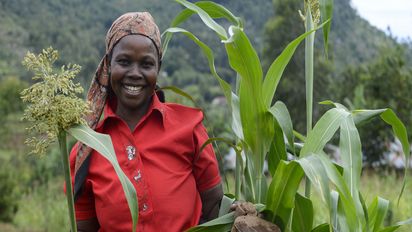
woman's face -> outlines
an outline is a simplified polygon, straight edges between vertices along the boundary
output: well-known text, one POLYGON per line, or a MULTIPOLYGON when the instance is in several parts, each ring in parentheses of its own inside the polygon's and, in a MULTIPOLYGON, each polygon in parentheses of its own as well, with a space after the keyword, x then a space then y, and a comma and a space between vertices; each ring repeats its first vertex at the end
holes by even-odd
POLYGON ((124 37, 117 43, 113 49, 110 63, 111 71, 110 83, 113 91, 117 98, 117 112, 121 111, 125 112, 146 110, 150 104, 151 97, 154 92, 158 73, 159 65, 156 47, 150 39, 141 35, 129 35, 124 37))

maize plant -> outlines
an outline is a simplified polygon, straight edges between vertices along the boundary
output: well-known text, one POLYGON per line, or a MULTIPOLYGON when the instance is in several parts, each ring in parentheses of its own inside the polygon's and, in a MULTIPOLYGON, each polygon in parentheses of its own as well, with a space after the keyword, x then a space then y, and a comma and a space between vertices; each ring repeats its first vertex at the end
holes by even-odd
MULTIPOLYGON (((406 159, 409 159, 410 147, 405 126, 391 109, 363 110, 348 110, 344 105, 329 101, 321 102, 332 107, 312 126, 313 58, 314 34, 319 28, 323 30, 325 49, 327 53, 328 36, 332 18, 333 0, 304 0, 304 9, 301 15, 306 26, 306 32, 288 44, 281 54, 274 60, 265 75, 256 51, 244 31, 242 21, 223 6, 210 1, 202 1, 193 3, 183 0, 175 0, 185 7, 173 20, 170 27, 163 33, 165 53, 174 33, 183 34, 197 44, 207 58, 211 74, 216 78, 226 98, 231 114, 231 128, 237 139, 237 144, 232 144, 237 154, 235 177, 235 196, 237 200, 244 200, 254 203, 265 219, 278 225, 282 231, 394 231, 403 224, 411 223, 412 219, 384 227, 383 220, 388 210, 388 201, 377 196, 367 207, 359 190, 362 162, 361 143, 356 125, 378 116, 392 127, 394 134, 401 142, 406 159), (275 93, 283 72, 298 46, 305 39, 307 122, 307 134, 303 135, 293 130, 291 118, 285 104, 274 100, 275 93), (196 13, 206 26, 219 37, 226 51, 229 65, 236 73, 236 89, 220 77, 216 70, 213 51, 194 34, 178 26, 196 13), (328 210, 329 220, 319 225, 314 225, 314 208, 309 195, 311 185, 321 196, 328 210), (341 152, 342 164, 333 163, 323 151, 324 146, 339 132, 339 147, 341 152), (297 189, 303 180, 308 180, 306 184, 306 196, 301 195, 297 189), (263 172, 264 159, 267 159, 271 178, 266 178, 263 172), (225 28, 214 20, 222 17, 230 23, 229 27, 225 28), (293 155, 294 159, 288 161, 287 153, 293 155)), ((234 219, 233 212, 229 214, 225 207, 221 207, 221 217, 193 228, 189 231, 230 231, 234 219)), ((211 138, 208 142, 226 140, 223 138, 211 138)), ((221 206, 229 205, 224 201, 221 206)))

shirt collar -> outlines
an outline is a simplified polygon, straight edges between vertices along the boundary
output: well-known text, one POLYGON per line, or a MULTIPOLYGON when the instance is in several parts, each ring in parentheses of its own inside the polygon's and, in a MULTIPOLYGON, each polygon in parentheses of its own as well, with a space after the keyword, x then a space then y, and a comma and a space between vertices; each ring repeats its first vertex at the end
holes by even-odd
MULTIPOLYGON (((166 118, 166 112, 165 107, 166 107, 164 103, 160 102, 156 94, 153 94, 151 104, 146 114, 143 116, 142 120, 144 120, 150 115, 154 112, 158 112, 161 116, 162 120, 162 125, 165 126, 166 118)), ((105 121, 110 118, 119 118, 117 114, 115 112, 116 106, 117 108, 116 98, 109 98, 106 102, 102 117, 101 118, 98 124, 96 129, 98 129, 103 125, 104 125, 105 121)))

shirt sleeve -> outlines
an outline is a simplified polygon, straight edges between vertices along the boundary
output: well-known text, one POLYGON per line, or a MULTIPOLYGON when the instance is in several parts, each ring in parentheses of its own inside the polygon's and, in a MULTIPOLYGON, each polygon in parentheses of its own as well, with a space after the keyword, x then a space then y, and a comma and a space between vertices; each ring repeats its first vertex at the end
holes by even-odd
POLYGON ((196 148, 196 152, 194 157, 193 166, 193 171, 199 192, 203 192, 212 188, 221 183, 221 179, 219 171, 218 164, 212 145, 208 144, 201 152, 200 149, 207 140, 209 138, 205 128, 200 122, 194 129, 194 139, 196 148))
MULTIPOLYGON (((85 220, 90 219, 96 217, 95 207, 94 202, 94 198, 92 189, 91 182, 86 178, 82 191, 79 196, 75 202, 75 211, 76 219, 79 220, 85 220)), ((72 182, 72 186, 74 186, 74 180, 75 178, 74 173, 76 156, 78 149, 78 147, 79 143, 76 143, 74 147, 72 149, 70 155, 70 167, 72 182)))

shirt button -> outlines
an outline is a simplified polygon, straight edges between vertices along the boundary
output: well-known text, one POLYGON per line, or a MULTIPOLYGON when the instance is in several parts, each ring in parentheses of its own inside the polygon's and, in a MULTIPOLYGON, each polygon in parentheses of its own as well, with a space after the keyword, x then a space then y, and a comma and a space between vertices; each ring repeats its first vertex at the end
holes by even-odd
POLYGON ((143 206, 142 210, 145 211, 149 208, 148 207, 146 203, 144 203, 143 206))
POLYGON ((140 180, 141 178, 141 174, 140 170, 138 170, 137 175, 136 175, 133 177, 136 182, 140 180))
POLYGON ((135 147, 131 146, 127 146, 126 148, 126 152, 128 159, 129 160, 133 160, 135 158, 135 154, 136 150, 135 147))

